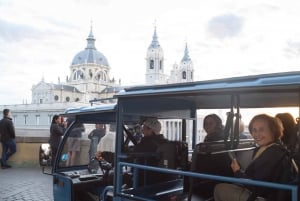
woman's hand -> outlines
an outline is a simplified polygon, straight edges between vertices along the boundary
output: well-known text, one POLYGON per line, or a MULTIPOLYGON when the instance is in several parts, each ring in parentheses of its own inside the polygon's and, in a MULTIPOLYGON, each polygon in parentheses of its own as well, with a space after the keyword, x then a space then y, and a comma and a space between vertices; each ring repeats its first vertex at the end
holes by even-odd
POLYGON ((239 164, 238 163, 236 159, 233 159, 231 165, 231 167, 234 173, 240 170, 241 169, 239 164))

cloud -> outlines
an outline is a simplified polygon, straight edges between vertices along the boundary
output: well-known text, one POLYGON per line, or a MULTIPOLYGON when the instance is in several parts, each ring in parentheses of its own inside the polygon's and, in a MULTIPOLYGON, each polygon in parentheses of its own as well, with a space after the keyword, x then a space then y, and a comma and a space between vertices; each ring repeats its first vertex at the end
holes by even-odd
POLYGON ((31 39, 35 38, 35 39, 39 38, 41 32, 37 29, 31 26, 24 25, 11 22, 0 19, 0 28, 1 26, 0 33, 0 40, 2 39, 3 41, 10 42, 19 42, 27 38, 31 38, 31 39))
POLYGON ((283 51, 284 51, 284 55, 288 57, 299 57, 300 55, 300 41, 287 41, 286 46, 283 51))
POLYGON ((225 14, 223 15, 217 16, 212 18, 208 23, 207 27, 207 31, 213 36, 220 39, 229 38, 237 36, 241 31, 243 26, 243 18, 240 17, 233 14, 225 14))

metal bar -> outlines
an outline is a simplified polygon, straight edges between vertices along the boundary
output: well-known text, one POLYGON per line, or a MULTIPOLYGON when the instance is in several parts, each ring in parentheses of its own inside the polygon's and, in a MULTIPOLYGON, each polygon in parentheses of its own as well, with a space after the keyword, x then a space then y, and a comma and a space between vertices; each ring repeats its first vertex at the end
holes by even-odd
MULTIPOLYGON (((150 166, 148 166, 136 164, 124 162, 120 162, 117 166, 128 166, 142 169, 147 170, 154 171, 171 174, 175 174, 192 177, 201 178, 210 180, 214 180, 226 182, 237 183, 248 185, 252 185, 256 186, 267 187, 286 190, 290 190, 292 193, 292 201, 297 201, 298 194, 297 193, 297 185, 292 185, 275 183, 271 182, 261 181, 248 179, 219 176, 207 174, 197 173, 186 171, 175 170, 150 166)), ((118 194, 121 191, 117 191, 118 194)))

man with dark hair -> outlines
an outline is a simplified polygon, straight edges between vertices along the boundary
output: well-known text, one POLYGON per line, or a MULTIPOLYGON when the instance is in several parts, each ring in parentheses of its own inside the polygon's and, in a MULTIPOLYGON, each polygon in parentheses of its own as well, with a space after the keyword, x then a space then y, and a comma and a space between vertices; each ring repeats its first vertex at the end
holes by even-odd
POLYGON ((7 164, 7 160, 16 152, 15 131, 13 123, 11 117, 11 113, 9 109, 4 109, 3 112, 3 118, 0 122, 0 132, 2 147, 2 156, 1 163, 2 169, 12 168, 11 167, 11 166, 7 164))

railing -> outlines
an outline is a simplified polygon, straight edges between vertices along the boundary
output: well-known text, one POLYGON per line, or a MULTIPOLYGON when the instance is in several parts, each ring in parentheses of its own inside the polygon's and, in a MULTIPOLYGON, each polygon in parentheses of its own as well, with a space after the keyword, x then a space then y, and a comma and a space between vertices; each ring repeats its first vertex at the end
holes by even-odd
MULTIPOLYGON (((122 170, 123 166, 127 166, 129 167, 147 170, 160 172, 170 174, 174 174, 191 177, 206 179, 227 182, 238 183, 247 185, 251 185, 265 187, 276 188, 274 189, 290 190, 292 195, 292 201, 297 201, 298 198, 297 187, 296 185, 291 185, 275 183, 270 182, 260 181, 248 179, 237 178, 221 176, 212 175, 208 174, 196 173, 188 171, 184 171, 169 169, 161 168, 150 166, 140 165, 131 163, 123 162, 119 162, 117 165, 119 170, 122 170)), ((116 195, 122 197, 122 195, 121 190, 119 186, 115 186, 116 188, 116 195)), ((117 183, 121 185, 121 177, 117 177, 117 183)))

